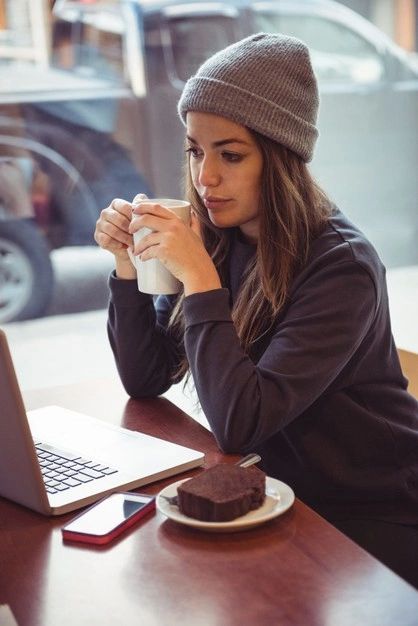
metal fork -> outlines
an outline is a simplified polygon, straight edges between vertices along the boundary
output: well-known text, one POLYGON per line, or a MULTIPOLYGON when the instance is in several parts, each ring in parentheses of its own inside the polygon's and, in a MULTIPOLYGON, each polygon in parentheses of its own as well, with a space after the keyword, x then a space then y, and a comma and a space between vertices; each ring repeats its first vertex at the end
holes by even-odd
MULTIPOLYGON (((244 468, 259 462, 261 458, 258 454, 254 453, 250 453, 234 464, 244 468)), ((178 506, 178 496, 169 496, 161 495, 160 497, 164 498, 170 505, 178 506)))

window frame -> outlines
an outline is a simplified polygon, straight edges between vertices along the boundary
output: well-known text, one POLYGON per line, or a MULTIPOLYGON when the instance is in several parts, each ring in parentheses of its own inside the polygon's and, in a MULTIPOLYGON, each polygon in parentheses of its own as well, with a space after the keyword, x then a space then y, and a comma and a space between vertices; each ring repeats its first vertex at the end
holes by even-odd
POLYGON ((240 33, 237 28, 240 22, 240 12, 236 7, 223 3, 202 3, 189 6, 185 5, 175 5, 167 7, 161 11, 160 28, 160 34, 162 45, 163 57, 168 79, 171 85, 180 91, 184 88, 186 81, 179 77, 176 66, 173 50, 173 41, 171 31, 171 25, 174 20, 197 18, 205 18, 209 17, 218 18, 226 18, 230 19, 232 38, 228 38, 228 45, 232 44, 240 38, 240 33))

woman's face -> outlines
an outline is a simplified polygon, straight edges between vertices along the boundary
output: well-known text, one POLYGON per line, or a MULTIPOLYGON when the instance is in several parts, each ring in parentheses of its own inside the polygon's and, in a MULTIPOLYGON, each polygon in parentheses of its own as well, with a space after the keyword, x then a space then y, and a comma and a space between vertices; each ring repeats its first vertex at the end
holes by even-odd
POLYGON ((263 162, 261 151, 249 131, 244 127, 221 116, 199 112, 187 112, 187 140, 191 175, 194 187, 205 205, 211 222, 219 228, 239 227, 244 236, 251 242, 256 242, 258 238, 258 223, 261 177, 263 162))

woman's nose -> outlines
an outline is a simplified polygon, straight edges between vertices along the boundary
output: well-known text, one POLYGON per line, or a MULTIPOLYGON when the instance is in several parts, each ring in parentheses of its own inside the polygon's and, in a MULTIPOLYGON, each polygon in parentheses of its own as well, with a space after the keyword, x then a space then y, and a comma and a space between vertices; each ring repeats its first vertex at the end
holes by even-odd
POLYGON ((218 168, 214 160, 210 158, 206 157, 201 161, 199 173, 199 182, 201 186, 206 187, 212 187, 218 185, 220 181, 220 173, 218 168))

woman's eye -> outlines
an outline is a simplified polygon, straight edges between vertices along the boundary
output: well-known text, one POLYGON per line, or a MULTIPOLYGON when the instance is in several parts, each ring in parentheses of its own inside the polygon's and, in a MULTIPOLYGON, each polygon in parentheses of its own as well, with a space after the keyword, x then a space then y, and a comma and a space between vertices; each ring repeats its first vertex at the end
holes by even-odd
POLYGON ((242 161, 243 157, 244 156, 238 153, 228 152, 223 152, 222 155, 225 160, 231 163, 237 163, 241 161, 242 161))
POLYGON ((186 153, 189 153, 193 158, 197 158, 201 156, 202 155, 201 151, 197 148, 193 146, 190 147, 186 149, 186 153))

